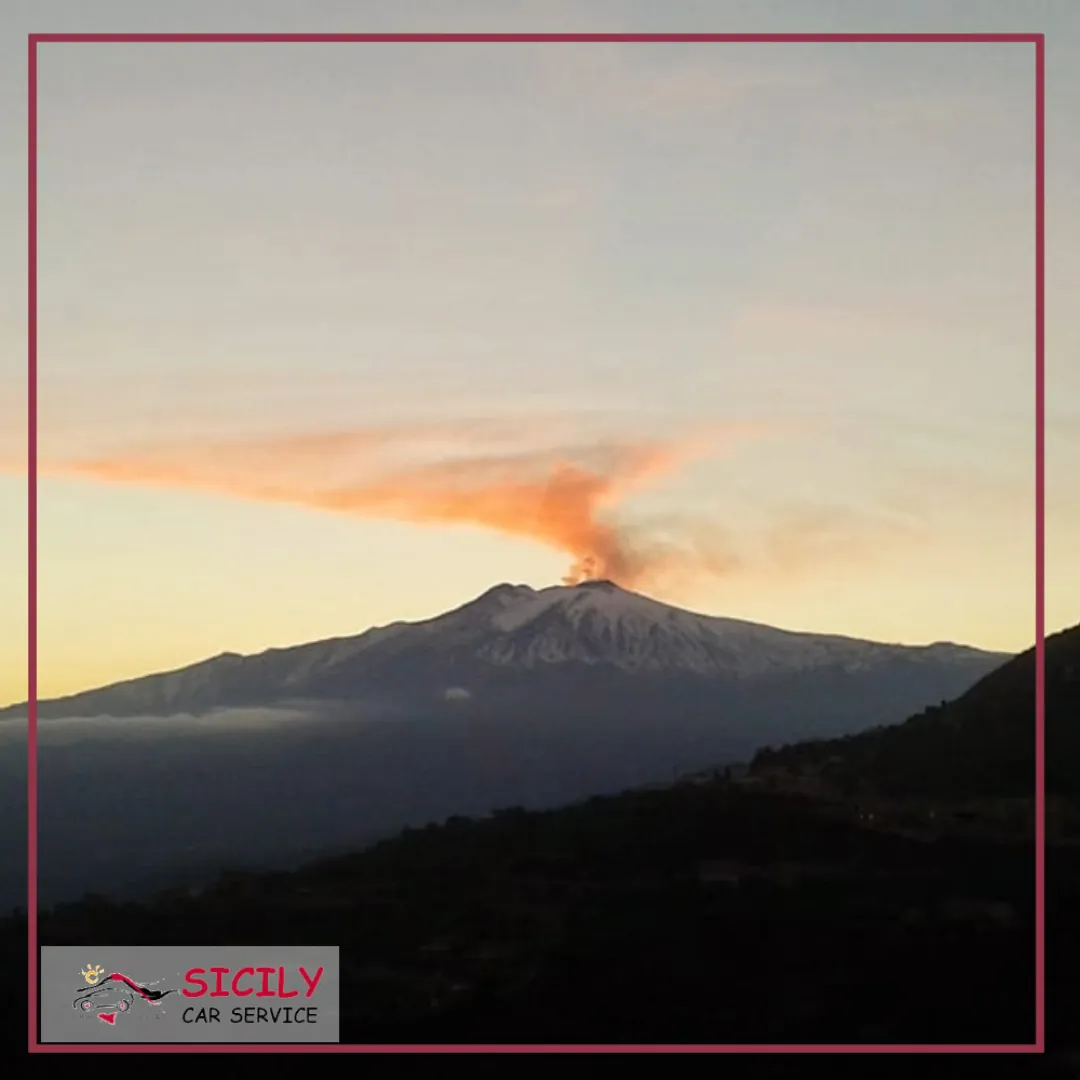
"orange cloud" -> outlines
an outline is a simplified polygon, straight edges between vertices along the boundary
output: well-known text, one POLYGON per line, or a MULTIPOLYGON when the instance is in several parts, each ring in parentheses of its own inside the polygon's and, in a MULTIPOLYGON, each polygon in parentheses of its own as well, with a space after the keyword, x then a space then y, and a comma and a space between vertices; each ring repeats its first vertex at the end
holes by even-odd
POLYGON ((187 446, 165 445, 90 460, 43 463, 39 472, 113 483, 198 490, 246 499, 287 503, 367 518, 431 524, 471 525, 532 540, 571 557, 567 582, 602 576, 629 587, 641 586, 671 573, 717 573, 732 566, 735 556, 716 536, 687 522, 659 522, 642 531, 610 517, 631 493, 648 487, 695 460, 724 452, 740 440, 761 434, 764 429, 747 425, 708 430, 680 439, 553 447, 543 445, 519 448, 529 431, 517 430, 519 449, 491 448, 491 442, 507 444, 515 431, 486 425, 434 425, 428 428, 375 429, 305 437, 289 437, 187 446), (417 452, 430 445, 471 452, 416 461, 417 452))

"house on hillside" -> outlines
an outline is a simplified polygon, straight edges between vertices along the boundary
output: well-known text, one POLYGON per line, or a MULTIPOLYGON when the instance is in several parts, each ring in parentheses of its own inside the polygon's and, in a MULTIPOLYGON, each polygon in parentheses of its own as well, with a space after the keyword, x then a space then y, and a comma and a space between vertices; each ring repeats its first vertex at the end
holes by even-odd
POLYGON ((721 776, 718 770, 710 770, 687 775, 680 777, 677 781, 677 785, 682 786, 688 785, 699 786, 706 785, 718 782, 721 776))
POLYGON ((766 789, 778 791, 793 788, 793 778, 791 770, 785 766, 768 766, 757 771, 756 777, 766 789))
POLYGON ((754 773, 747 772, 746 774, 732 778, 731 782, 741 788, 754 789, 761 789, 767 787, 767 781, 765 777, 754 773))

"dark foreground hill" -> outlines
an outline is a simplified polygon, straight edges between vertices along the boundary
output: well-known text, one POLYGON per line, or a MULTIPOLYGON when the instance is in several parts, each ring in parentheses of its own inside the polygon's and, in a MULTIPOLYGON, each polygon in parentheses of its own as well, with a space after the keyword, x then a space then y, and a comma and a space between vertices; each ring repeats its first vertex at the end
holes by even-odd
MULTIPOLYGON (((1035 777, 1035 724, 1036 656, 1032 648, 981 679, 966 693, 948 704, 927 709, 902 724, 834 739, 810 741, 759 751, 751 767, 758 774, 786 772, 812 774, 843 791, 867 791, 896 796, 928 796, 955 799, 1024 798, 1033 796, 1035 777)), ((1080 630, 1080 625, 1049 637, 1045 643, 1046 755, 1046 791, 1051 795, 1075 800, 1080 794, 1080 630)))
POLYGON ((860 827, 855 816, 819 814, 810 800, 779 794, 752 794, 719 780, 601 798, 555 812, 506 811, 478 822, 459 819, 404 834, 353 857, 332 859, 291 874, 233 876, 197 898, 176 892, 139 905, 93 899, 43 915, 40 930, 44 944, 337 944, 344 960, 342 1040, 375 1043, 597 1043, 838 1042, 1027 1043, 1034 1036, 1032 847, 1024 841, 988 843, 948 836, 928 844, 860 827))
MULTIPOLYGON (((370 1043, 920 1043, 1025 1044, 1035 1037, 1035 858, 1030 813, 1034 723, 1034 655, 1027 652, 950 705, 862 738, 789 747, 759 755, 757 774, 831 768, 830 783, 813 794, 757 789, 719 773, 659 790, 638 790, 545 813, 511 809, 480 820, 457 819, 405 833, 357 855, 326 860, 290 874, 232 875, 198 897, 176 891, 136 904, 93 898, 43 914, 40 938, 44 944, 325 943, 342 947, 343 1041, 370 1043), (914 801, 933 815, 934 828, 913 829, 866 813, 888 799, 914 801), (991 815, 978 829, 953 820, 952 810, 976 800, 1027 807, 1013 821, 991 815)), ((1080 877, 1075 831, 1058 829, 1046 853, 1047 1045, 1059 1050, 1077 1043, 1080 877)), ((1078 627, 1047 642, 1047 709, 1052 791, 1075 810, 1078 627)), ((0 936, 11 963, 21 962, 25 924, 11 919, 0 936)))

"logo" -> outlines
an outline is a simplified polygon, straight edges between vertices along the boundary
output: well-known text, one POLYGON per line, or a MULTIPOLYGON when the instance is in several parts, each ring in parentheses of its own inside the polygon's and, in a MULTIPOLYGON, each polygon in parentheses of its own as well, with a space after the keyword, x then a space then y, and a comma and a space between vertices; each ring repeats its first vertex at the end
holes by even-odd
POLYGON ((129 1011, 138 1001, 153 1007, 159 1007, 162 1000, 170 994, 177 993, 176 989, 159 990, 137 982, 122 973, 114 972, 102 978, 103 968, 89 966, 79 973, 89 985, 78 989, 72 1007, 82 1013, 94 1015, 101 1022, 115 1026, 118 1016, 129 1011))
POLYGON ((41 1042, 52 1044, 123 1044, 296 1043, 326 1044, 339 1042, 340 1004, 340 958, 337 946, 197 945, 171 946, 112 946, 84 944, 40 947, 39 1012, 41 1042))

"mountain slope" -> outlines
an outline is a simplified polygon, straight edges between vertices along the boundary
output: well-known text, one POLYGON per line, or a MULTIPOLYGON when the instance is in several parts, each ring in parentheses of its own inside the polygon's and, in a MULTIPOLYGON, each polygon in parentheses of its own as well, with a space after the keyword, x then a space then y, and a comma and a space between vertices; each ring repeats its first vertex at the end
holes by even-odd
MULTIPOLYGON (((837 636, 790 632, 742 621, 696 615, 600 581, 536 591, 526 586, 500 585, 456 610, 423 622, 391 624, 359 635, 245 656, 228 653, 176 671, 150 676, 38 704, 39 716, 124 716, 198 713, 222 707, 273 705, 295 701, 370 702, 413 709, 449 699, 461 701, 517 679, 535 689, 536 677, 574 675, 574 681, 596 685, 631 677, 663 683, 666 691, 673 679, 745 687, 806 677, 883 676, 902 669, 913 682, 917 704, 958 693, 1007 657, 944 643, 925 647, 888 645, 837 636)), ((26 705, 1 712, 9 716, 26 705)))
MULTIPOLYGON (((371 629, 366 634, 245 657, 227 654, 185 669, 43 704, 39 714, 39 887, 45 903, 80 894, 99 880, 137 889, 141 878, 194 880, 223 865, 289 865, 319 850, 355 848, 403 827, 510 805, 541 809, 747 759, 762 744, 845 734, 877 721, 899 721, 924 705, 960 695, 1004 658, 950 645, 913 648, 777 630, 744 622, 693 615, 600 582, 582 586, 539 590, 503 585, 438 618, 371 629), (96 791, 124 797, 106 825, 85 808, 88 777, 96 791)), ((0 818, 0 867, 25 846, 25 727, 0 723, 0 780, 13 812, 0 818)))
MULTIPOLYGON (((887 794, 944 797, 1025 797, 1034 791, 1036 662, 1035 649, 1030 649, 981 679, 969 691, 945 706, 928 708, 904 723, 834 740, 818 741, 760 751, 753 768, 823 769, 825 776, 844 786, 864 785, 887 794)), ((1046 786, 1048 794, 1074 798, 1080 795, 1080 625, 1048 637, 1045 643, 1046 786)))

